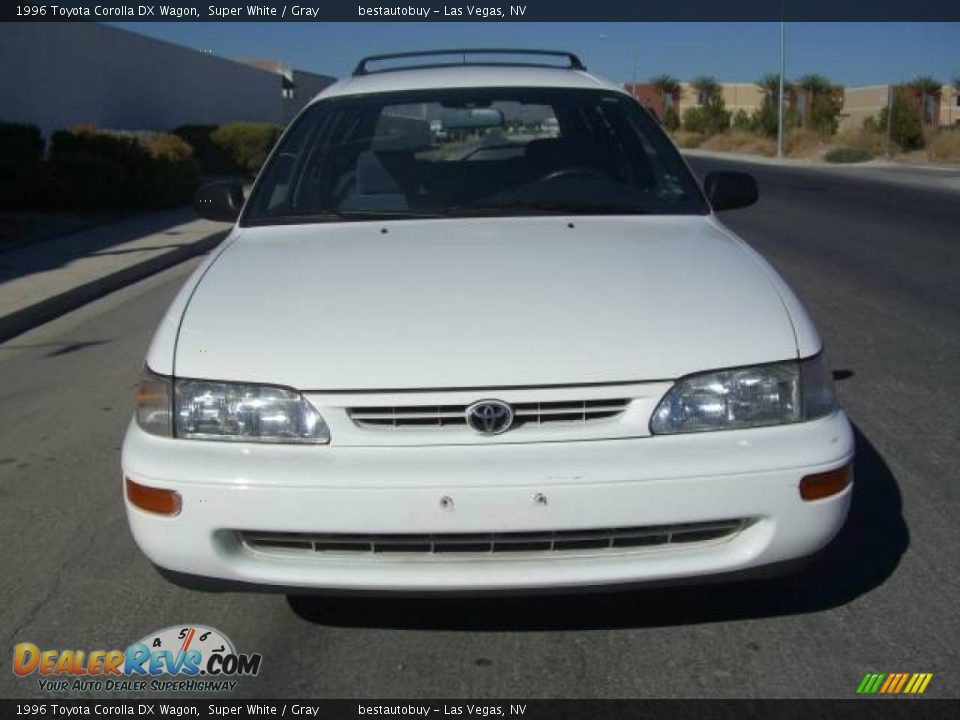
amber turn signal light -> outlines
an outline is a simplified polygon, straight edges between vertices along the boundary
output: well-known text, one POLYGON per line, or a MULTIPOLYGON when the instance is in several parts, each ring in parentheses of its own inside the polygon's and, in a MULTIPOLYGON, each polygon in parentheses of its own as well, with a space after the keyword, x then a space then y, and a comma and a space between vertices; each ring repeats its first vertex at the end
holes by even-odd
POLYGON ((799 485, 799 489, 802 499, 807 501, 819 499, 831 496, 841 492, 851 483, 851 469, 849 464, 836 469, 803 477, 799 485))
POLYGON ((157 514, 173 517, 179 514, 182 506, 181 495, 175 491, 143 486, 126 477, 125 482, 126 496, 133 505, 143 510, 157 514))

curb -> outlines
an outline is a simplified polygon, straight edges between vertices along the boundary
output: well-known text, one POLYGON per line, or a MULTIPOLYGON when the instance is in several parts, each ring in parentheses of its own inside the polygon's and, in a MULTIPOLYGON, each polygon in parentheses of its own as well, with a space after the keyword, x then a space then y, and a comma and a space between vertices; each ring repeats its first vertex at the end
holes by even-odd
POLYGON ((929 172, 933 175, 937 173, 953 173, 960 170, 960 163, 953 164, 943 163, 915 164, 900 163, 884 158, 877 157, 867 161, 854 163, 832 163, 810 158, 781 158, 737 152, 702 150, 698 148, 677 148, 681 154, 696 157, 784 167, 807 169, 884 169, 929 172))
POLYGON ((213 249, 224 239, 229 230, 221 230, 195 242, 87 282, 6 315, 0 316, 0 343, 12 338, 119 289, 213 249))

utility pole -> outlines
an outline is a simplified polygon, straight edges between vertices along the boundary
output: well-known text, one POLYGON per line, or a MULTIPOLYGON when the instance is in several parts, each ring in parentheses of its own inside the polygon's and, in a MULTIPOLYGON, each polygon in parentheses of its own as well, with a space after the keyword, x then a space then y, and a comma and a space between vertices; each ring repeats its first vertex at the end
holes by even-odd
POLYGON ((785 23, 784 12, 785 0, 781 0, 781 14, 780 61, 779 84, 778 111, 778 126, 777 149, 777 157, 782 158, 784 154, 784 100, 785 78, 785 23))

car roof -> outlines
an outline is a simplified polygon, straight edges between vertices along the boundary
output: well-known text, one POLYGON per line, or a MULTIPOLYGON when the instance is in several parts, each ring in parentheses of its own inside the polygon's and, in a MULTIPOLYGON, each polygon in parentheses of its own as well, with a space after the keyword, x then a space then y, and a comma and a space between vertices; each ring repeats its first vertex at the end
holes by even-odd
POLYGON ((611 81, 583 70, 564 68, 498 65, 474 65, 414 68, 384 71, 348 77, 327 87, 312 100, 311 104, 320 100, 341 96, 358 95, 409 90, 493 87, 565 88, 578 89, 610 90, 626 94, 624 89, 611 81))

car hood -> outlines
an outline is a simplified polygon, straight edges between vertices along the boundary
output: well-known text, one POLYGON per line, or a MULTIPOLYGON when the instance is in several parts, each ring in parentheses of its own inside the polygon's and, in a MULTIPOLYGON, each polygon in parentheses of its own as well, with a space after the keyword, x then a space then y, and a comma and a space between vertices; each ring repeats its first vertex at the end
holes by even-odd
POLYGON ((695 371, 795 358, 798 349, 789 317, 768 273, 739 242, 708 217, 547 217, 412 220, 276 226, 244 228, 201 278, 186 308, 176 345, 176 376, 280 384, 306 390, 473 388, 598 383, 672 379, 695 371))

